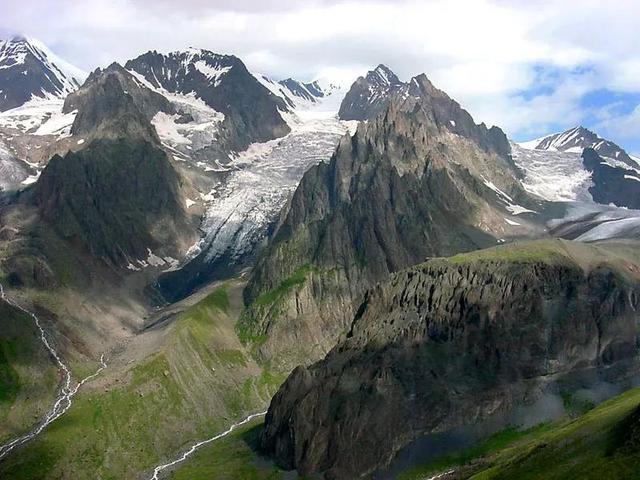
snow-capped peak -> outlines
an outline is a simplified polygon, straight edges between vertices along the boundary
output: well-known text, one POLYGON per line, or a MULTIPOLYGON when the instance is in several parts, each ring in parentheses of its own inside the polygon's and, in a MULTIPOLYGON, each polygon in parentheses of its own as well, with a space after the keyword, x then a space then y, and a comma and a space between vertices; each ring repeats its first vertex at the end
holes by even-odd
POLYGON ((609 159, 613 162, 628 166, 635 168, 639 168, 640 164, 626 153, 625 150, 614 143, 601 137, 594 132, 582 126, 577 126, 563 132, 557 133, 519 144, 523 148, 531 150, 542 150, 575 153, 581 154, 584 148, 592 148, 601 156, 609 159))
POLYGON ((281 98, 289 108, 296 109, 317 103, 321 99, 331 94, 331 90, 325 90, 321 84, 317 81, 306 83, 290 78, 282 80, 276 81, 261 73, 253 73, 252 75, 266 88, 274 95, 281 98))
POLYGON ((67 94, 77 89, 82 82, 86 79, 87 73, 64 60, 54 53, 43 43, 36 39, 20 35, 13 37, 9 40, 2 43, 0 47, 0 69, 7 69, 19 65, 26 64, 28 55, 32 55, 39 61, 52 73, 62 86, 60 94, 67 94))
POLYGON ((4 92, 0 100, 0 110, 5 110, 22 105, 33 98, 62 98, 74 91, 80 86, 87 76, 85 72, 62 59, 41 42, 36 39, 23 36, 15 36, 8 40, 0 42, 0 91, 4 92))
POLYGON ((395 73, 386 66, 380 63, 374 70, 368 72, 366 79, 369 83, 373 84, 386 89, 401 85, 401 82, 395 73))
POLYGON ((386 86, 393 85, 399 83, 398 77, 386 66, 380 63, 373 71, 374 74, 378 76, 381 80, 383 84, 388 85, 386 86))

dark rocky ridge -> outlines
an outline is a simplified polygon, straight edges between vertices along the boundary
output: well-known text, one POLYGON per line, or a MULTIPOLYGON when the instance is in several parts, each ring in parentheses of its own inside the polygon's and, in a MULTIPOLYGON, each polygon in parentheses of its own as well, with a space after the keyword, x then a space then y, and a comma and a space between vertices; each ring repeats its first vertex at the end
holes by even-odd
POLYGON ((63 157, 56 155, 50 161, 35 186, 33 194, 41 216, 54 227, 61 236, 76 245, 87 250, 95 256, 113 264, 123 266, 135 259, 147 259, 149 249, 158 249, 174 255, 185 233, 191 231, 179 200, 179 179, 163 150, 152 143, 144 140, 123 137, 119 139, 96 139, 81 151, 68 153, 63 157))
POLYGON ((375 69, 370 71, 363 77, 359 77, 350 88, 342 102, 338 114, 339 118, 343 120, 358 120, 360 121, 372 119, 383 110, 391 95, 392 95, 404 85, 395 74, 389 68, 381 64, 375 69))
POLYGON ((316 102, 318 98, 323 98, 324 93, 316 82, 304 83, 291 78, 286 79, 278 82, 290 91, 296 96, 311 102, 316 102))
POLYGON ((220 127, 220 141, 228 151, 241 151, 254 142, 263 142, 286 135, 290 130, 278 110, 287 111, 288 107, 282 99, 269 92, 246 68, 240 59, 234 56, 216 54, 209 51, 192 49, 185 52, 176 52, 166 55, 155 52, 148 52, 126 63, 125 68, 143 75, 150 84, 157 88, 162 88, 170 92, 187 94, 193 92, 213 109, 224 114, 225 118, 220 127), (211 76, 202 72, 211 72, 211 76))
POLYGON ((612 166, 606 163, 604 159, 593 149, 589 148, 584 148, 582 155, 583 163, 586 169, 592 173, 592 177, 593 185, 589 189, 594 201, 606 205, 612 203, 617 206, 635 209, 640 209, 640 173, 636 170, 625 169, 617 166, 612 166))
POLYGON ((152 141, 157 141, 155 130, 150 123, 155 114, 161 111, 170 114, 176 113, 172 104, 163 96, 142 85, 128 72, 116 62, 105 69, 98 69, 90 74, 82 88, 66 97, 62 112, 78 111, 72 127, 72 134, 77 135, 102 136, 107 135, 115 138, 133 136, 141 136, 152 141))
POLYGON ((189 222, 181 195, 181 181, 162 147, 150 120, 158 111, 173 112, 173 107, 164 97, 137 83, 130 74, 116 63, 104 70, 96 70, 81 88, 65 100, 65 111, 78 110, 71 132, 85 137, 86 142, 79 151, 54 156, 47 165, 29 195, 37 206, 41 217, 52 226, 59 235, 74 245, 113 265, 123 266, 134 260, 147 258, 149 249, 176 257, 188 242, 195 240, 195 229, 189 222))
POLYGON ((637 244, 615 250, 551 240, 467 254, 447 260, 433 260, 397 274, 368 291, 353 320, 347 338, 319 362, 308 368, 297 367, 273 399, 267 415, 262 440, 264 449, 286 468, 297 468, 300 475, 319 475, 333 479, 353 479, 372 472, 390 461, 395 453, 414 439, 431 432, 444 432, 461 425, 468 425, 534 400, 545 391, 565 392, 578 382, 584 388, 602 381, 621 382, 640 372, 638 359, 640 288, 637 244))
POLYGON ((393 97, 384 111, 376 118, 360 125, 355 136, 343 138, 329 164, 321 164, 306 173, 295 193, 281 226, 254 270, 245 292, 247 303, 253 303, 241 327, 251 337, 267 339, 260 346, 260 354, 286 368, 318 358, 329 350, 346 330, 365 289, 390 273, 420 262, 430 256, 445 255, 495 245, 497 235, 505 235, 505 221, 495 202, 496 194, 487 187, 483 178, 488 178, 513 197, 527 201, 517 180, 506 137, 499 129, 474 124, 468 113, 421 75, 414 79, 393 97), (296 288, 282 289, 295 281, 296 288))

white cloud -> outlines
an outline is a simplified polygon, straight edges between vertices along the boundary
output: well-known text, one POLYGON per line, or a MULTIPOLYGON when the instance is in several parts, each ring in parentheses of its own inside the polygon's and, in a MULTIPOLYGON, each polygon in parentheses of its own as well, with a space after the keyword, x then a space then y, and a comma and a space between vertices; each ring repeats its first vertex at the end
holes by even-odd
POLYGON ((637 105, 634 109, 627 113, 621 114, 616 114, 612 112, 606 113, 600 121, 597 128, 604 134, 614 134, 623 139, 637 139, 640 131, 640 105, 637 105))
POLYGON ((477 120, 499 125, 516 137, 546 133, 548 129, 580 122, 588 113, 580 104, 584 94, 601 88, 624 92, 640 92, 640 52, 637 47, 637 26, 640 20, 640 2, 629 0, 611 0, 605 5, 595 0, 536 1, 512 0, 399 1, 395 0, 304 0, 293 2, 270 0, 184 0, 179 3, 171 0, 58 0, 5 0, 0 30, 20 31, 40 38, 86 70, 117 60, 123 62, 149 49, 168 51, 196 46, 240 56, 252 69, 277 77, 295 76, 307 80, 317 76, 347 79, 383 62, 405 78, 423 72, 472 112, 477 120))

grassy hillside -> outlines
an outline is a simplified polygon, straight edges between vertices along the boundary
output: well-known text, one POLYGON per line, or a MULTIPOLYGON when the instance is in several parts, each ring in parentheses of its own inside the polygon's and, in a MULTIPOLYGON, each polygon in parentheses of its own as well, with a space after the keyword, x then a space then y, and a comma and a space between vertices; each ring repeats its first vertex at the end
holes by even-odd
POLYGON ((404 480, 415 480, 427 478, 438 473, 452 471, 456 472, 456 478, 470 478, 476 480, 516 479, 521 480, 546 479, 592 479, 596 480, 611 479, 619 480, 640 478, 640 388, 636 388, 607 401, 576 418, 539 426, 526 431, 521 431, 511 428, 497 434, 469 450, 437 459, 430 463, 407 471, 400 478, 404 480))
POLYGON ((3 302, 0 302, 0 443, 4 443, 26 432, 40 420, 54 401, 60 379, 54 363, 39 338, 39 333, 32 319, 25 314, 3 302))
POLYGON ((139 335, 116 357, 110 360, 109 368, 85 389, 81 390, 69 412, 49 427, 38 439, 0 463, 0 477, 14 479, 69 478, 133 479, 150 470, 156 465, 172 459, 194 442, 218 433, 248 413, 263 410, 283 378, 256 364, 247 353, 235 335, 234 326, 242 307, 241 296, 242 283, 232 281, 218 288, 205 298, 180 314, 174 321, 139 335))

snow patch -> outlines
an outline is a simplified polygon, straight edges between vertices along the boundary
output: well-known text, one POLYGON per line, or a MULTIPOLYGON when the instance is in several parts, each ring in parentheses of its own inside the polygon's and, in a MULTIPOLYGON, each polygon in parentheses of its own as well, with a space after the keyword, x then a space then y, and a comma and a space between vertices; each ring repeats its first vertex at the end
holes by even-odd
POLYGON ((153 118, 151 122, 161 140, 172 145, 183 145, 192 143, 183 133, 184 129, 181 129, 182 124, 178 124, 176 121, 180 116, 176 114, 172 115, 167 114, 164 112, 158 112, 153 118))
POLYGON ((221 80, 221 77, 232 69, 228 66, 223 67, 210 65, 207 61, 199 60, 194 63, 195 68, 200 72, 204 74, 209 80, 213 82, 214 86, 218 86, 221 80))
POLYGON ((550 201, 586 201, 593 202, 589 189, 592 185, 591 173, 585 169, 580 154, 573 153, 526 149, 520 144, 512 144, 512 152, 514 160, 518 167, 523 170, 525 175, 522 183, 525 190, 543 199, 550 201))
POLYGON ((510 204, 506 206, 506 209, 510 211, 513 215, 519 215, 523 213, 539 213, 516 204, 510 204))
POLYGON ((39 179, 40 173, 41 172, 37 172, 35 175, 31 175, 21 182, 22 185, 30 185, 34 183, 39 179))

